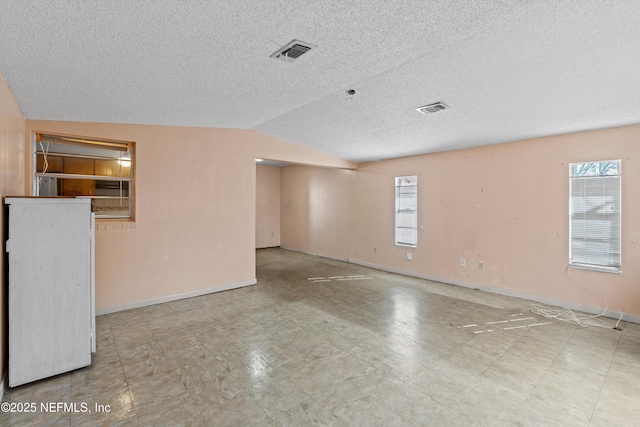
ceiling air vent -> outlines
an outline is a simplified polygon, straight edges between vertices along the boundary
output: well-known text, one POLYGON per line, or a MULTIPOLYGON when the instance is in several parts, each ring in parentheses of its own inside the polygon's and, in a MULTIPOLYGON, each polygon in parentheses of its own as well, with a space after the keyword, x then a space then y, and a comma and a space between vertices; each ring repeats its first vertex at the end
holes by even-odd
POLYGON ((438 103, 431 104, 417 108, 418 109, 416 110, 425 115, 438 112, 443 110, 448 109, 448 106, 442 102, 438 102, 438 103))
POLYGON ((317 46, 298 40, 294 40, 289 43, 272 54, 270 57, 273 58, 282 60, 286 62, 291 62, 298 58, 302 55, 306 53, 317 46))

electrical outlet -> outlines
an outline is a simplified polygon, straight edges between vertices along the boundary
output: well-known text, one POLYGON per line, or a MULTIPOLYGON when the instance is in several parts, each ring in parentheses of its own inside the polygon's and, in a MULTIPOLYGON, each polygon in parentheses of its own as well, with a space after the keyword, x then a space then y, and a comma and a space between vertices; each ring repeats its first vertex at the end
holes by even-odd
POLYGON ((460 266, 462 267, 466 267, 466 260, 465 258, 461 258, 460 261, 460 266))
POLYGON ((412 260, 412 253, 408 252, 406 256, 407 260, 410 261, 412 260))
POLYGON ((478 270, 483 270, 484 268, 484 263, 483 261, 479 261, 478 264, 478 270))

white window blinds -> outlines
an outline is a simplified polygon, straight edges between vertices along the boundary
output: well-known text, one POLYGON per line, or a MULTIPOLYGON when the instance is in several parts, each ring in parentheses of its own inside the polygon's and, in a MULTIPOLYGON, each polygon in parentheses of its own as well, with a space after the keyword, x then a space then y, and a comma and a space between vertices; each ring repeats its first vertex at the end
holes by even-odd
POLYGON ((417 199, 417 176, 395 177, 395 205, 396 209, 395 222, 395 244, 402 246, 416 247, 418 234, 417 199))
POLYGON ((621 273, 621 188, 620 161, 587 162, 570 164, 570 267, 617 273, 621 273))

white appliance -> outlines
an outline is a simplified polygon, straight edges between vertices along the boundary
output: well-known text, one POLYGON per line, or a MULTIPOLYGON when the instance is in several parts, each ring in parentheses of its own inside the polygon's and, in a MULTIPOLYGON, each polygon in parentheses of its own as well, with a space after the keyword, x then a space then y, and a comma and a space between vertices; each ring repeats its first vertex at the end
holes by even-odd
POLYGON ((13 387, 80 368, 91 364, 91 353, 95 351, 95 286, 94 261, 95 221, 89 199, 24 197, 7 197, 4 202, 9 206, 7 251, 9 279, 8 298, 8 320, 9 386, 13 387))

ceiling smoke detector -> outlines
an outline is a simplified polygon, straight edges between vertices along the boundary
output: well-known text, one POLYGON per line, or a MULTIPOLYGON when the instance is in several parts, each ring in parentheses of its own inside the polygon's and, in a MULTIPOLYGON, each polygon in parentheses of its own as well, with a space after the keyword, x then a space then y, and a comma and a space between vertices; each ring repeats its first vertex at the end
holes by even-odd
POLYGON ((431 104, 417 108, 418 109, 416 110, 425 115, 435 113, 449 108, 447 105, 442 102, 436 102, 438 103, 431 104))
POLYGON ((317 47, 317 46, 298 40, 292 40, 291 42, 279 49, 269 57, 277 59, 287 62, 291 62, 307 52, 312 49, 317 47))

